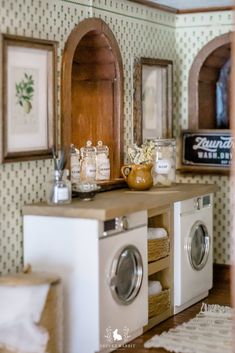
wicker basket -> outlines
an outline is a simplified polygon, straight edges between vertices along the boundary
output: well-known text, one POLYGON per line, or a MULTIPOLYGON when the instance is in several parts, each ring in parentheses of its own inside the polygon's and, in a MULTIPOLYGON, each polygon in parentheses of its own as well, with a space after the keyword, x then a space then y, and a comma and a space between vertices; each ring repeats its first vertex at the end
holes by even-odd
MULTIPOLYGON (((49 335, 49 340, 47 346, 47 353, 62 353, 63 349, 63 324, 62 301, 62 289, 60 281, 58 277, 50 274, 33 272, 32 273, 24 274, 23 273, 14 275, 4 276, 0 277, 0 288, 3 286, 12 286, 12 290, 14 290, 14 287, 21 286, 35 285, 44 284, 48 283, 50 285, 48 294, 44 308, 39 325, 43 327, 48 331, 49 335)), ((0 347, 0 353, 18 353, 18 350, 10 351, 6 348, 0 347)))
POLYGON ((170 290, 168 289, 164 289, 162 292, 156 295, 150 295, 149 298, 148 306, 149 314, 149 318, 156 316, 161 314, 170 308, 170 290))
POLYGON ((155 239, 148 240, 148 262, 152 262, 165 257, 169 255, 170 247, 170 243, 169 238, 167 235, 166 237, 155 239))

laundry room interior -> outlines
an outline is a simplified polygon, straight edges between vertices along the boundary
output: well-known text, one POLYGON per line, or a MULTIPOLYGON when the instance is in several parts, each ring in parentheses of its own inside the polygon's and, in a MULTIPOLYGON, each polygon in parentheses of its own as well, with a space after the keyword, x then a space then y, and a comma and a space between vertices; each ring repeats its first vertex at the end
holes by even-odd
POLYGON ((234 102, 230 98, 234 90, 231 70, 234 17, 233 0, 0 0, 1 67, 0 230, 0 353, 105 353, 114 351, 144 353, 184 352, 193 353, 232 352, 232 236, 233 194, 232 166, 234 102))

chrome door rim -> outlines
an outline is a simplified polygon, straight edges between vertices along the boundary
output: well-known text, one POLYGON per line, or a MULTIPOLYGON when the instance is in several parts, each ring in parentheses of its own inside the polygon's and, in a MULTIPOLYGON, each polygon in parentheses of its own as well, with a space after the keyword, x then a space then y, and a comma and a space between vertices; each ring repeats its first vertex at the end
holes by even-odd
POLYGON ((142 258, 140 252, 135 246, 131 245, 126 245, 128 246, 123 247, 115 256, 112 263, 109 283, 111 292, 114 299, 119 303, 124 305, 128 305, 132 303, 138 294, 140 290, 142 284, 143 276, 143 263, 142 258), (136 260, 136 264, 137 268, 136 272, 137 278, 135 286, 130 296, 125 300, 123 300, 118 296, 116 288, 116 272, 120 257, 123 252, 128 250, 132 252, 133 253, 136 260))
POLYGON ((208 260, 210 249, 210 236, 206 227, 204 223, 200 221, 197 221, 193 226, 191 229, 187 244, 187 251, 189 260, 192 267, 194 269, 198 271, 199 271, 204 268, 208 260), (192 240, 194 236, 195 232, 201 226, 205 235, 205 252, 202 260, 199 265, 196 265, 193 260, 192 257, 192 240))

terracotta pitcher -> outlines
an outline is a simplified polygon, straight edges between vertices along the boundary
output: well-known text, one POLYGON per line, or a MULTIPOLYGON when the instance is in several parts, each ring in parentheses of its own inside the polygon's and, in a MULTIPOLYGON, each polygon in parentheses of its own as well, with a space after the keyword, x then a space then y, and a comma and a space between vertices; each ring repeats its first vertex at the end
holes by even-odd
POLYGON ((121 170, 122 174, 130 189, 139 191, 143 190, 147 190, 152 187, 153 183, 152 175, 151 174, 152 164, 138 164, 140 165, 130 164, 132 165, 127 165, 122 167, 121 170))

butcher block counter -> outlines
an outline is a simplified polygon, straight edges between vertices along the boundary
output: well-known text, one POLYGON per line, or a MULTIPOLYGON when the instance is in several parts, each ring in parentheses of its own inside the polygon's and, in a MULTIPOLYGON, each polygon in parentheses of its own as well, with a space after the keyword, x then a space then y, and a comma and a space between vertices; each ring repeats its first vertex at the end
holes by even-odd
POLYGON ((217 185, 211 184, 176 184, 170 187, 154 187, 147 191, 132 191, 128 189, 124 189, 113 191, 98 193, 93 201, 82 201, 76 198, 69 204, 57 205, 53 206, 43 203, 24 206, 23 211, 24 215, 46 216, 55 217, 65 217, 78 218, 95 219, 103 221, 119 216, 123 216, 136 211, 146 210, 171 204, 175 202, 184 200, 203 195, 216 192, 218 189, 217 185))

